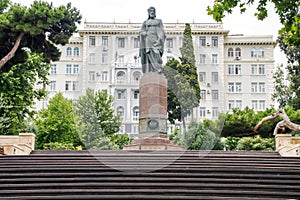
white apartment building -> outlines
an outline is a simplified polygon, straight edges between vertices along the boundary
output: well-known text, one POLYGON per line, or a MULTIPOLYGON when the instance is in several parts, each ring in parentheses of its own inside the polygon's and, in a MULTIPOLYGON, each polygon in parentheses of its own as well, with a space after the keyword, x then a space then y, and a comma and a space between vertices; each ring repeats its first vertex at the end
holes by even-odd
MULTIPOLYGON (((138 135, 139 97, 139 80, 142 75, 139 53, 139 43, 138 36, 142 23, 92 23, 86 22, 83 29, 79 31, 79 36, 71 38, 69 44, 60 47, 62 54, 60 61, 53 63, 50 73, 49 100, 58 92, 62 92, 64 96, 75 101, 82 95, 84 95, 87 88, 98 90, 107 89, 114 98, 114 108, 116 113, 120 114, 123 122, 120 132, 125 132, 134 135, 138 135)), ((260 35, 251 36, 237 35, 230 35, 228 30, 224 30, 222 23, 191 23, 193 40, 202 99, 199 107, 195 109, 193 116, 199 120, 217 118, 219 113, 229 111, 233 108, 243 108, 247 106, 256 110, 263 110, 272 105, 271 97, 273 90, 272 72, 274 68, 274 51, 275 43, 272 36, 260 35)), ((165 44, 164 62, 173 57, 178 59, 183 38, 184 23, 165 23, 164 25, 167 36, 165 44)), ((38 104, 39 109, 47 106, 48 99, 38 104)))

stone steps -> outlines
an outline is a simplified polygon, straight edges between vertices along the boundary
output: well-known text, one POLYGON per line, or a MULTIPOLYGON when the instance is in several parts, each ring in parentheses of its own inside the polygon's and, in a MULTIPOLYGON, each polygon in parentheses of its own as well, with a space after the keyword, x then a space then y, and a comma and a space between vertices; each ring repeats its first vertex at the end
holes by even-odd
POLYGON ((300 158, 281 157, 277 152, 234 152, 212 151, 162 151, 158 152, 144 151, 34 151, 28 156, 0 156, 0 199, 296 199, 300 198, 300 158))

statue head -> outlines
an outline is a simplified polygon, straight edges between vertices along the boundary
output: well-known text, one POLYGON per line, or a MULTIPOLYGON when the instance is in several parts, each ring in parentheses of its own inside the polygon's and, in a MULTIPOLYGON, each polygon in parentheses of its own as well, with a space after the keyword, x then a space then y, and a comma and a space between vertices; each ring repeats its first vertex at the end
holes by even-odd
POLYGON ((148 11, 148 19, 152 18, 152 19, 156 17, 156 11, 155 7, 149 7, 147 11, 148 11))

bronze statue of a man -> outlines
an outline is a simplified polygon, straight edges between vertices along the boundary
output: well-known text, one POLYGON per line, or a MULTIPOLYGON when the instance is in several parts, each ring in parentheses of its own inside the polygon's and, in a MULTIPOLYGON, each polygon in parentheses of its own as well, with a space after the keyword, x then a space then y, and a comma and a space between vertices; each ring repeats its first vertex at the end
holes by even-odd
POLYGON ((164 44, 166 36, 163 25, 162 20, 158 19, 156 19, 156 11, 154 7, 150 7, 148 10, 148 18, 147 20, 143 22, 142 27, 140 33, 140 53, 142 68, 143 73, 147 73, 151 72, 162 73, 162 57, 164 48, 164 44))

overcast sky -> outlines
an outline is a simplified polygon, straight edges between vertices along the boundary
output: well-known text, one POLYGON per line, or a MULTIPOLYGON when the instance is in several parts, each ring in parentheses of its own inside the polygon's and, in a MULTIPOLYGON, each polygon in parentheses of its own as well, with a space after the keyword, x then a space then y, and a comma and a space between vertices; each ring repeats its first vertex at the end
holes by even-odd
MULTIPOLYGON (((93 22, 130 22, 142 23, 147 17, 147 8, 153 5, 156 9, 157 18, 161 18, 163 22, 169 22, 192 23, 193 21, 197 23, 215 23, 212 17, 207 15, 206 9, 208 5, 213 5, 213 0, 125 0, 47 0, 49 2, 53 2, 54 6, 65 5, 69 2, 71 2, 73 6, 79 9, 83 17, 82 21, 93 22)), ((269 5, 269 16, 263 21, 258 21, 254 15, 255 11, 255 7, 250 7, 246 13, 240 14, 237 8, 231 15, 227 15, 223 21, 223 25, 224 29, 230 30, 230 34, 259 35, 273 35, 273 39, 276 40, 281 25, 272 5, 269 5)), ((282 62, 283 56, 278 49, 275 51, 276 63, 282 62)), ((30 5, 34 0, 12 0, 13 2, 17 2, 26 5, 30 5)), ((83 27, 81 24, 79 28, 83 27)))

